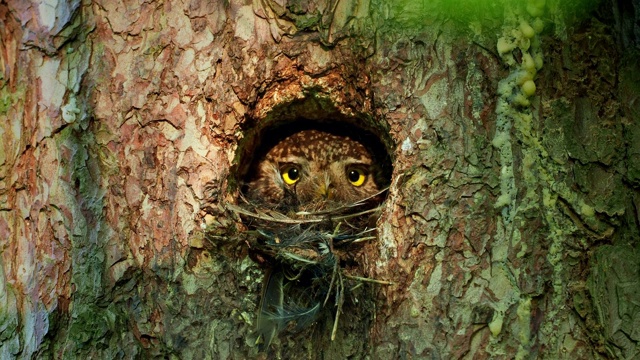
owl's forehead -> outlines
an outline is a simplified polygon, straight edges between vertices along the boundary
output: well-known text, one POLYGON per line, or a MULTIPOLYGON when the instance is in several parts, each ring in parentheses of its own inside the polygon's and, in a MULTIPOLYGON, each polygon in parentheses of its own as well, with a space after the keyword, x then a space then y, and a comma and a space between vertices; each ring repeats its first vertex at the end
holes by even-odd
POLYGON ((274 159, 280 159, 290 157, 303 157, 312 160, 325 160, 330 162, 345 159, 351 158, 363 161, 371 161, 368 150, 360 143, 350 138, 316 130, 305 130, 294 134, 284 139, 268 152, 268 157, 274 159))

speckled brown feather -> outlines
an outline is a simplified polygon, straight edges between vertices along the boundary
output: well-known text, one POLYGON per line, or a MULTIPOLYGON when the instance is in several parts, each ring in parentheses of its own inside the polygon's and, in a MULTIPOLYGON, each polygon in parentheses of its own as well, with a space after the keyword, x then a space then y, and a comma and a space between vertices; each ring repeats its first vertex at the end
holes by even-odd
POLYGON ((375 194, 380 190, 374 179, 379 167, 365 146, 347 136, 341 136, 317 130, 304 130, 285 138, 268 151, 257 167, 257 177, 248 185, 248 196, 250 200, 276 207, 284 204, 301 207, 307 209, 312 208, 316 210, 325 208, 331 204, 343 204, 357 201, 375 194), (302 170, 300 181, 293 185, 288 185, 282 180, 281 169, 286 164, 297 164, 302 170), (356 166, 365 170, 368 174, 365 183, 360 186, 354 186, 347 180, 347 170, 348 166, 356 166), (322 193, 324 188, 329 188, 330 192, 322 193))

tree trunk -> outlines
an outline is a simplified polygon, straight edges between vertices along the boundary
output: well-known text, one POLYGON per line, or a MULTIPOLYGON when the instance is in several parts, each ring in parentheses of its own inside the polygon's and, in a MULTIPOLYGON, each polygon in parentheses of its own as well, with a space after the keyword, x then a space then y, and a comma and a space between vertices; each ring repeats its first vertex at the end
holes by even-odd
POLYGON ((67 0, 59 2, 0 1, 0 358, 182 358, 186 359, 303 358, 445 359, 456 358, 632 358, 640 356, 640 130, 639 2, 605 1, 566 5, 564 1, 486 2, 343 0, 168 1, 160 2, 67 0), (391 183, 377 226, 377 240, 364 244, 354 255, 358 276, 379 282, 363 281, 345 295, 345 308, 300 331, 283 331, 269 347, 260 351, 253 337, 265 266, 251 256, 249 224, 230 209, 239 203, 243 172, 254 156, 262 132, 270 126, 321 118, 353 122, 379 137, 393 164, 391 183))

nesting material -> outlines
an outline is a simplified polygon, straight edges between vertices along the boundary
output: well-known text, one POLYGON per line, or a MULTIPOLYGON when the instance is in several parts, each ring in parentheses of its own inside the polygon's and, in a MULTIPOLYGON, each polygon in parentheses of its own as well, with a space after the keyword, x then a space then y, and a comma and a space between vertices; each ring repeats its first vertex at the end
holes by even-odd
POLYGON ((255 333, 255 344, 264 349, 269 346, 277 335, 284 330, 299 331, 315 323, 327 310, 335 316, 331 339, 335 338, 345 297, 349 290, 365 282, 385 284, 389 282, 362 277, 352 259, 362 243, 376 240, 375 221, 380 211, 379 200, 386 189, 375 195, 357 202, 328 210, 314 212, 302 211, 285 213, 256 205, 243 198, 241 206, 227 203, 227 209, 239 215, 251 229, 246 232, 247 240, 254 258, 268 268, 264 280, 255 333))

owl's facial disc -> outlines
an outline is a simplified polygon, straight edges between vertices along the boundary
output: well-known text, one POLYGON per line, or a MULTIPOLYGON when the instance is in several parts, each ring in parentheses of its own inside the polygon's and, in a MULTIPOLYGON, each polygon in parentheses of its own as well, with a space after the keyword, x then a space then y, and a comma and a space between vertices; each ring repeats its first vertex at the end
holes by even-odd
POLYGON ((374 195, 379 190, 375 175, 379 169, 378 165, 364 145, 346 136, 342 136, 315 130, 304 130, 285 138, 269 150, 259 165, 256 179, 249 186, 250 197, 257 201, 277 205, 315 207, 331 206, 335 204, 356 202, 374 195))
MULTIPOLYGON (((368 175, 366 168, 366 164, 350 163, 344 167, 344 177, 353 187, 359 187, 366 183, 368 175)), ((299 163, 291 162, 280 164, 280 174, 282 179, 286 185, 292 187, 302 179, 305 172, 299 163)), ((313 181, 315 188, 315 192, 318 197, 326 199, 331 199, 334 192, 335 185, 330 177, 327 169, 320 167, 318 170, 325 175, 313 181)), ((311 166, 317 165, 312 163, 306 165, 311 166)))

